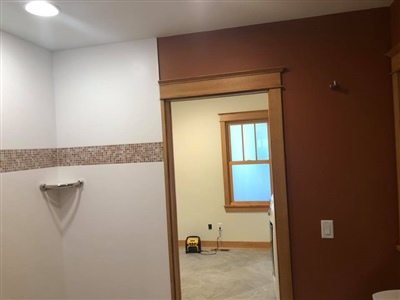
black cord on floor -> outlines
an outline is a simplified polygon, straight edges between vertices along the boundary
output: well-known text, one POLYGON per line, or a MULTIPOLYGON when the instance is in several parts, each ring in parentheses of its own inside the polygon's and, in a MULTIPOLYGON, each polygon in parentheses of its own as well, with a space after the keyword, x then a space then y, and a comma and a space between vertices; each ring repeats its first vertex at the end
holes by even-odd
POLYGON ((213 255, 217 254, 217 253, 219 249, 219 240, 221 237, 222 233, 222 229, 219 229, 219 236, 218 236, 216 241, 217 245, 217 248, 216 249, 206 250, 201 250, 200 254, 203 255, 213 255), (215 252, 210 252, 213 251, 215 252))

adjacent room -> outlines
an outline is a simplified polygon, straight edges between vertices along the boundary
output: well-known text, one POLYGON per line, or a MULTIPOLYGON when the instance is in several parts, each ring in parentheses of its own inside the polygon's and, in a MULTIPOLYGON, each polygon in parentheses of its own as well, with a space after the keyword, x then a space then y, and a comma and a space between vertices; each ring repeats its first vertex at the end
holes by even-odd
MULTIPOLYGON (((254 185, 239 187, 236 197, 248 201, 239 201, 240 208, 230 208, 225 202, 221 126, 220 118, 232 114, 268 111, 267 93, 254 94, 197 100, 189 99, 172 103, 172 121, 174 145, 174 155, 177 202, 177 212, 182 289, 183 299, 275 299, 275 295, 271 247, 270 218, 266 208, 249 208, 249 199, 271 200, 271 176, 265 176, 263 170, 255 171, 249 181, 253 183, 262 178, 266 180, 254 185), (196 248, 193 254, 187 251, 185 242, 189 236, 200 237, 201 249, 196 248), (258 190, 265 191, 265 195, 259 194, 258 190), (253 194, 257 190, 257 195, 253 194)), ((232 143, 232 149, 237 149, 235 161, 252 161, 256 164, 256 159, 268 159, 268 139, 266 123, 258 123, 256 127, 247 120, 243 131, 235 121, 234 127, 238 135, 236 143, 232 143), (246 142, 243 152, 242 140, 246 142)), ((245 181, 237 179, 238 184, 245 181)), ((263 165, 269 169, 269 164, 263 165)), ((266 119, 259 122, 267 122, 266 119)))
POLYGON ((0 4, 1 97, 0 110, 0 244, 1 256, 0 299, 19 299, 202 299, 337 300, 380 299, 382 293, 398 293, 400 288, 399 180, 400 134, 400 0, 354 1, 82 1, 22 1, 2 0, 0 4), (238 169, 253 171, 247 178, 238 176, 238 169))

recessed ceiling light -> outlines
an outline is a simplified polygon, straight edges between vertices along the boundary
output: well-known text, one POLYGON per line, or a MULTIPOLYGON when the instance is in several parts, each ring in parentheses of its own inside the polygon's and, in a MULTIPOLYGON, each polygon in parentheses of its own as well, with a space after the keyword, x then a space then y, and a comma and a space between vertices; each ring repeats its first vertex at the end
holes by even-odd
POLYGON ((55 16, 59 13, 59 9, 55 6, 52 4, 45 1, 33 1, 25 5, 25 10, 32 14, 39 16, 46 17, 50 17, 55 16))

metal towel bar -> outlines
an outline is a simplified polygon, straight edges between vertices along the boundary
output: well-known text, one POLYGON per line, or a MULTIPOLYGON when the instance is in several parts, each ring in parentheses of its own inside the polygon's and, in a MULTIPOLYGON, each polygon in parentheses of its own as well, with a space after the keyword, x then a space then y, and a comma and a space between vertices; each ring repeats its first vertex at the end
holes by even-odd
POLYGON ((53 190, 60 189, 64 189, 68 188, 79 187, 83 185, 85 181, 81 180, 76 181, 78 182, 62 184, 54 185, 50 185, 44 184, 40 185, 40 190, 43 191, 53 190))

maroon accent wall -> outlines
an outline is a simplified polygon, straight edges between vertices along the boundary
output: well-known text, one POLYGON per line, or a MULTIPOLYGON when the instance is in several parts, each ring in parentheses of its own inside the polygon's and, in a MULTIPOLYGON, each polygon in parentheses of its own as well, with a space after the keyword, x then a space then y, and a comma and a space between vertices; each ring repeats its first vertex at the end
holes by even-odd
POLYGON ((160 79, 164 80, 281 66, 286 66, 288 70, 283 76, 284 125, 287 168, 287 176, 294 290, 295 300, 318 300, 371 299, 372 293, 387 289, 400 288, 400 254, 394 250, 399 237, 398 224, 392 92, 389 59, 384 55, 390 48, 390 8, 377 9, 208 32, 162 38, 158 39, 160 79), (323 240, 320 236, 320 222, 324 219, 333 219, 335 227, 335 240, 323 240), (329 86, 333 80, 337 80, 342 89, 338 91, 330 91, 329 86))
POLYGON ((395 0, 392 4, 390 9, 391 9, 391 29, 392 46, 394 46, 399 43, 400 43, 400 0, 395 0))

